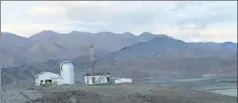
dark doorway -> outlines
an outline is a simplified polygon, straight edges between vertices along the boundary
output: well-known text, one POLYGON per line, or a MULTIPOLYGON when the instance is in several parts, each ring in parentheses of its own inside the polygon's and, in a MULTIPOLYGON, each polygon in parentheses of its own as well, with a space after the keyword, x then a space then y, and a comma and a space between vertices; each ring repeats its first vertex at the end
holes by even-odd
POLYGON ((48 85, 48 84, 52 84, 52 80, 48 79, 46 81, 45 79, 45 84, 48 85))
POLYGON ((95 77, 92 77, 92 83, 95 83, 95 77))
POLYGON ((110 82, 110 77, 107 77, 107 82, 110 82))
POLYGON ((40 85, 44 84, 43 83, 43 80, 40 80, 40 85))

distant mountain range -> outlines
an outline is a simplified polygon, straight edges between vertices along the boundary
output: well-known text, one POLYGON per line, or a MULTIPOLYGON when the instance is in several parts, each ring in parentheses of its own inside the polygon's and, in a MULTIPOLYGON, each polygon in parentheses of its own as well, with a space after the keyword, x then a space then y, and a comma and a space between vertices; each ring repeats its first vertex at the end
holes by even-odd
POLYGON ((83 74, 86 68, 90 68, 88 53, 89 53, 89 45, 93 43, 96 47, 96 70, 102 72, 106 71, 111 72, 113 76, 132 77, 136 82, 145 79, 157 79, 180 78, 190 78, 222 76, 237 76, 237 43, 227 42, 223 43, 205 42, 200 42, 194 43, 186 42, 164 35, 145 32, 138 36, 128 32, 120 34, 108 32, 93 33, 72 31, 71 33, 66 34, 62 34, 47 30, 36 34, 29 38, 22 37, 9 33, 1 33, 1 39, 2 67, 4 67, 3 72, 3 82, 7 84, 13 84, 17 82, 33 82, 31 77, 35 74, 45 70, 59 73, 59 64, 64 60, 70 60, 75 64, 77 81, 80 81, 83 74))
POLYGON ((67 34, 63 34, 57 33, 53 31, 46 30, 38 33, 34 35, 29 38, 25 38, 11 33, 1 33, 1 49, 3 62, 2 65, 4 67, 8 67, 17 66, 28 63, 37 62, 41 62, 45 61, 49 59, 69 59, 76 58, 82 56, 88 55, 89 51, 89 44, 93 44, 97 47, 96 51, 97 55, 102 55, 119 50, 124 47, 133 45, 139 42, 142 42, 150 40, 155 37, 158 37, 162 35, 155 35, 146 32, 141 34, 140 36, 135 36, 134 34, 127 32, 122 34, 118 34, 109 32, 103 32, 95 33, 81 32, 73 31, 67 34))
POLYGON ((147 42, 139 43, 132 46, 122 48, 120 51, 117 51, 111 54, 111 57, 113 57, 113 59, 120 60, 141 60, 146 59, 144 60, 153 59, 180 58, 195 58, 212 57, 216 57, 227 58, 231 57, 231 54, 236 54, 237 52, 237 44, 228 42, 222 43, 189 43, 169 37, 163 36, 165 37, 156 37, 151 40, 147 42))

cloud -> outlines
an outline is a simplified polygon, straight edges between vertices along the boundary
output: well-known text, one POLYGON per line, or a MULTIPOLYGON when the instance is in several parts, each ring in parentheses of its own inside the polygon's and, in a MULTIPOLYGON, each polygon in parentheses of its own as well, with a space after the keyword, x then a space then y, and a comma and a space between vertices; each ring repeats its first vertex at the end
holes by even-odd
POLYGON ((35 7, 34 7, 29 10, 29 14, 33 14, 34 15, 39 13, 39 15, 43 14, 44 15, 56 14, 60 14, 66 10, 62 7, 51 7, 47 6, 49 7, 45 6, 37 6, 35 7))
POLYGON ((199 27, 203 28, 206 27, 206 26, 214 23, 226 21, 227 22, 232 23, 237 20, 237 10, 233 8, 237 8, 237 4, 230 2, 219 2, 207 3, 203 2, 205 3, 201 5, 202 4, 195 6, 190 6, 185 8, 187 9, 177 9, 179 10, 183 10, 181 11, 186 13, 184 14, 188 14, 182 20, 178 22, 178 26, 186 24, 195 24, 199 27), (191 15, 188 15, 189 14, 191 15))
POLYGON ((25 13, 28 18, 32 21, 36 23, 45 24, 54 24, 54 23, 67 21, 66 8, 59 6, 58 6, 54 4, 48 4, 44 5, 37 5, 33 7, 29 8, 29 10, 26 10, 25 13))
MULTIPOLYGON (((160 34, 162 33, 187 41, 199 40, 204 41, 237 41, 233 38, 238 34, 234 31, 237 29, 236 21, 237 23, 237 5, 236 1, 163 1, 66 1, 60 1, 50 2, 43 1, 39 2, 24 2, 24 7, 20 8, 22 4, 14 4, 19 6, 17 12, 20 19, 14 18, 14 24, 9 17, 15 13, 9 13, 11 10, 5 6, 3 10, 8 17, 4 17, 3 24, 9 26, 14 25, 27 24, 27 27, 33 25, 31 30, 22 28, 22 32, 24 31, 33 34, 33 31, 39 31, 43 29, 53 29, 59 31, 69 31, 73 30, 93 32, 107 31, 123 33, 124 32, 132 32, 138 34, 146 31, 160 34)), ((13 31, 18 28, 10 28, 6 30, 13 31)))

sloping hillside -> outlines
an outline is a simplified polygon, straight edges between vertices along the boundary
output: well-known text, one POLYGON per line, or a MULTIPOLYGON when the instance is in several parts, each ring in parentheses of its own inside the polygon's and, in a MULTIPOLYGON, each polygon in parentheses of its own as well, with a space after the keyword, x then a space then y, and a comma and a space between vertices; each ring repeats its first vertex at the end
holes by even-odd
POLYGON ((157 37, 147 42, 144 42, 133 45, 134 46, 125 47, 119 51, 113 53, 109 55, 109 59, 110 58, 117 61, 130 60, 140 60, 146 58, 150 59, 173 58, 194 58, 211 57, 215 57, 228 58, 237 53, 237 44, 235 43, 229 43, 231 44, 223 43, 189 43, 169 37, 157 37))

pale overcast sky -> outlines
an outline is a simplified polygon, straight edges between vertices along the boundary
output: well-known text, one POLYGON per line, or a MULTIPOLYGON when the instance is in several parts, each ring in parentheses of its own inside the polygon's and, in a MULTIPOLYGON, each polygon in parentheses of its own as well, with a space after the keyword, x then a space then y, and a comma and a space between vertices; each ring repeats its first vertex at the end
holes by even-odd
POLYGON ((97 32, 106 31, 120 33, 127 32, 131 32, 137 35, 143 32, 150 32, 160 34, 165 34, 186 41, 210 41, 221 42, 228 41, 237 42, 237 1, 96 1, 45 1, 1 1, 1 32, 11 32, 18 35, 28 37, 43 30, 51 30, 62 33, 70 32, 73 30, 91 32, 97 32))

